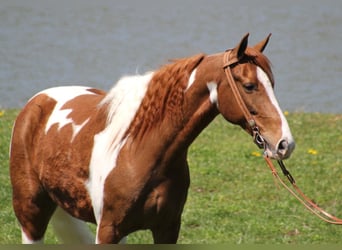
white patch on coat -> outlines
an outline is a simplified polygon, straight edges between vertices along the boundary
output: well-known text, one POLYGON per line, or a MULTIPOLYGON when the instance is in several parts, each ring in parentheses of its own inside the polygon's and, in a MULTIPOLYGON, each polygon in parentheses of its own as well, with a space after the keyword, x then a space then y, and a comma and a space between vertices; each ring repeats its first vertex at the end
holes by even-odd
POLYGON ((185 90, 186 91, 192 86, 195 81, 196 78, 195 78, 197 70, 196 68, 195 68, 190 75, 187 86, 185 90))
POLYGON ((108 109, 107 122, 109 137, 108 146, 117 144, 121 140, 123 135, 132 121, 136 113, 147 90, 148 85, 153 75, 153 71, 143 75, 127 76, 120 79, 99 105, 103 105, 108 104, 108 109))
POLYGON ((107 124, 105 129, 94 136, 94 144, 91 157, 89 169, 89 178, 86 184, 86 186, 89 192, 94 210, 94 214, 98 225, 99 225, 102 217, 102 213, 104 193, 104 186, 108 175, 116 166, 117 158, 122 148, 125 144, 129 135, 124 137, 126 132, 134 118, 146 93, 150 81, 154 73, 149 73, 142 76, 135 76, 125 77, 120 80, 108 94, 99 105, 108 105, 108 111, 107 124))
POLYGON ((61 87, 51 88, 38 93, 37 95, 44 94, 55 100, 57 102, 49 118, 45 127, 45 133, 47 134, 49 130, 54 124, 58 124, 58 130, 71 123, 73 131, 71 142, 79 132, 88 121, 88 119, 81 124, 77 124, 70 118, 67 117, 72 111, 72 109, 62 109, 63 106, 69 101, 79 96, 84 95, 94 95, 93 92, 88 91, 89 87, 77 86, 65 86, 61 87))
POLYGON ((218 86, 216 82, 209 82, 208 84, 207 82, 207 87, 209 91, 209 96, 210 102, 214 105, 219 106, 218 101, 218 97, 217 86, 218 86))

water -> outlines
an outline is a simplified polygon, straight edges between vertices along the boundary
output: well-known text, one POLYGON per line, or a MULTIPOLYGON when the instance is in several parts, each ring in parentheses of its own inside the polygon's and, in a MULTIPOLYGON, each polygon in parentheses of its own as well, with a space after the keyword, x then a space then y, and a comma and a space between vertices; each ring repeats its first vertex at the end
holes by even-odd
POLYGON ((140 73, 157 68, 172 58, 189 56, 200 52, 215 53, 235 46, 246 32, 250 32, 250 44, 257 43, 269 33, 273 34, 265 52, 272 62, 276 83, 276 94, 283 110, 313 112, 342 113, 342 44, 342 1, 336 0, 272 0, 237 1, 223 0, 183 0, 163 1, 155 0, 135 1, 131 0, 119 1, 104 0, 90 1, 76 1, 0 0, 0 108, 15 108, 23 106, 28 99, 37 92, 50 86, 76 84, 89 85, 107 90, 123 75, 140 73))

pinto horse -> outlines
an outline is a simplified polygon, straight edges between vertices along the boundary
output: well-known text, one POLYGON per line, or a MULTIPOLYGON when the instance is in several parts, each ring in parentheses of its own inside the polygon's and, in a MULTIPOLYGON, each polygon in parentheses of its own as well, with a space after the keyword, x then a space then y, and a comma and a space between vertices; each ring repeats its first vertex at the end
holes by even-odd
MULTIPOLYGON (((130 233, 142 229, 151 229, 155 243, 177 243, 181 222, 181 216, 190 182, 187 158, 188 147, 205 127, 220 113, 230 123, 239 125, 252 135, 251 129, 229 86, 224 67, 224 53, 209 55, 201 54, 175 61, 145 75, 124 77, 107 93, 93 88, 76 86, 51 88, 41 92, 31 98, 17 117, 13 130, 10 152, 10 173, 13 190, 13 208, 21 227, 23 244, 42 242, 49 220, 55 217, 56 227, 64 240, 84 241, 87 235, 85 222, 97 224, 96 243, 117 243, 130 233)), ((265 142, 265 152, 270 158, 283 159, 289 157, 294 148, 294 141, 287 122, 278 104, 273 91, 274 81, 269 61, 262 53, 269 40, 269 36, 253 47, 248 47, 248 33, 230 52, 230 58, 236 62, 230 66, 234 81, 249 112, 253 117, 265 142)))

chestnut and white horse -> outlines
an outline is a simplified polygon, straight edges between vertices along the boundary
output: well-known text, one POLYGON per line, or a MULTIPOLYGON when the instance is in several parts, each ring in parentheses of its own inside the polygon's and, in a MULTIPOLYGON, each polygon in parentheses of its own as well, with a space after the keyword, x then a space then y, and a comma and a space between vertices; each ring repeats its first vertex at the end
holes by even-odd
MULTIPOLYGON (((211 55, 201 54, 175 61, 154 72, 121 78, 108 93, 89 87, 58 87, 45 90, 32 97, 18 116, 14 125, 10 151, 10 173, 13 190, 13 208, 21 227, 23 243, 36 243, 42 241, 50 219, 55 216, 56 228, 65 240, 84 241, 88 235, 86 221, 97 224, 96 243, 116 243, 130 233, 140 229, 151 229, 155 243, 175 243, 178 237, 183 207, 186 201, 190 179, 187 158, 188 147, 203 129, 220 113, 230 123, 239 125, 248 132, 252 132, 229 87, 223 67, 223 53, 211 55)), ((287 122, 278 104, 273 91, 274 81, 269 61, 262 53, 270 37, 251 47, 247 47, 248 33, 231 52, 236 62, 231 68, 232 75, 246 106, 256 122, 266 143, 265 151, 270 158, 283 159, 289 157, 294 148, 294 141, 287 122)))

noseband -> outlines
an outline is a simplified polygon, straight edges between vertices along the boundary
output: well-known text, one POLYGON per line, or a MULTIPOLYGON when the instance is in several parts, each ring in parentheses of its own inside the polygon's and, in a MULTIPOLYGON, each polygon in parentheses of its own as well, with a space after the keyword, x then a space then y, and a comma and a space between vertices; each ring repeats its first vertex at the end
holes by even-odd
POLYGON ((231 50, 226 50, 223 57, 223 68, 225 72, 227 79, 228 84, 237 102, 240 109, 241 109, 246 120, 251 129, 254 141, 257 146, 264 149, 264 158, 270 169, 275 179, 276 179, 297 199, 311 212, 317 216, 324 221, 333 224, 342 225, 342 219, 336 217, 330 214, 321 208, 314 202, 305 195, 297 185, 294 179, 290 173, 286 168, 282 160, 277 160, 278 163, 283 173, 287 178, 291 184, 292 188, 286 184, 280 177, 270 158, 266 155, 266 151, 267 143, 260 133, 259 129, 253 116, 248 109, 240 94, 231 72, 231 67, 239 63, 239 59, 235 57, 231 58, 231 50))

